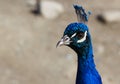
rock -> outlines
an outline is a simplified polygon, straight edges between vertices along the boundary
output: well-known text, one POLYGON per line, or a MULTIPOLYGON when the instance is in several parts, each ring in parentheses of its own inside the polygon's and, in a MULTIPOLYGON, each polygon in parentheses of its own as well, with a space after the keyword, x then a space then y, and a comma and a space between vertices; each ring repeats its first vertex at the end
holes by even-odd
POLYGON ((107 11, 102 13, 97 16, 97 19, 102 22, 105 23, 109 23, 120 22, 120 11, 118 10, 112 10, 114 11, 110 10, 112 11, 107 11))
MULTIPOLYGON (((43 16, 48 19, 53 19, 57 18, 60 14, 64 12, 64 10, 63 6, 59 3, 54 1, 41 1, 40 7, 41 5, 41 10, 42 16, 43 16)), ((27 1, 28 7, 29 5, 32 10, 33 10, 35 6, 36 2, 36 0, 29 0, 27 1)))
POLYGON ((27 5, 30 7, 34 7, 35 3, 36 5, 36 0, 26 0, 27 5))
POLYGON ((54 1, 43 1, 41 7, 42 8, 41 11, 44 17, 49 19, 53 19, 59 16, 59 14, 61 14, 64 10, 63 11, 63 6, 61 4, 54 1))

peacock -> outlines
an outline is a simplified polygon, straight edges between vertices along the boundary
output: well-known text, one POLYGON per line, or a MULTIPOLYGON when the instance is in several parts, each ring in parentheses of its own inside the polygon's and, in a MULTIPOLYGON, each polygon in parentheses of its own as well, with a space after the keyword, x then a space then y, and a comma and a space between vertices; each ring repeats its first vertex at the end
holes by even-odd
POLYGON ((74 22, 69 24, 66 28, 64 32, 63 36, 60 41, 59 40, 56 46, 58 47, 59 46, 65 45, 69 47, 74 50, 77 54, 78 62, 77 62, 78 64, 76 80, 76 84, 102 84, 102 80, 100 75, 97 70, 94 62, 93 48, 92 47, 91 37, 87 24, 90 13, 91 12, 86 13, 82 6, 76 5, 74 5, 75 10, 77 15, 78 21, 79 22, 74 22))

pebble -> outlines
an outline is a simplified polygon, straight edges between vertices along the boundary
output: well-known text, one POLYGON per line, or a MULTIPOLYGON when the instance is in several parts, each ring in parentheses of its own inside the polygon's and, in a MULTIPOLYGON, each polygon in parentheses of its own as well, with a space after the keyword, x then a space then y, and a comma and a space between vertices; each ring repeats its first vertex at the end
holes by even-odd
POLYGON ((105 23, 111 23, 120 22, 120 10, 110 10, 112 11, 107 11, 103 12, 97 16, 97 19, 102 22, 105 23))
MULTIPOLYGON (((58 17, 58 16, 64 12, 64 8, 63 5, 55 1, 41 1, 41 10, 42 16, 48 19, 54 19, 58 17)), ((36 2, 36 0, 28 0, 27 3, 29 7, 29 8, 33 10, 35 6, 36 2)))

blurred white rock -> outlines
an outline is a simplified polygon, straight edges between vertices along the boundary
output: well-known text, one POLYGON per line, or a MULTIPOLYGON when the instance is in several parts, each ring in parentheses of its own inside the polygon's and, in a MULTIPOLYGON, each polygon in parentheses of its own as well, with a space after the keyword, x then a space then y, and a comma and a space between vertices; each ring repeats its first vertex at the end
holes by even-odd
POLYGON ((35 3, 36 5, 36 0, 26 0, 27 5, 31 7, 34 7, 35 3))
MULTIPOLYGON (((55 1, 50 1, 52 0, 48 1, 41 1, 40 7, 41 5, 41 10, 42 16, 48 19, 53 19, 57 18, 60 14, 64 12, 64 10, 63 5, 55 1)), ((31 10, 32 9, 33 10, 35 8, 36 0, 27 0, 27 3, 31 10)))
POLYGON ((98 19, 103 22, 108 23, 116 22, 120 22, 120 10, 109 10, 111 11, 106 11, 101 13, 101 14, 98 15, 98 19))

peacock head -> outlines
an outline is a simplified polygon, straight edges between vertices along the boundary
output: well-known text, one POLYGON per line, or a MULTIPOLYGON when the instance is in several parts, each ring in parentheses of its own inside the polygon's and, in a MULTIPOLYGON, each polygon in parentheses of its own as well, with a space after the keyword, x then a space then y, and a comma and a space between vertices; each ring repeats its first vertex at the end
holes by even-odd
POLYGON ((70 47, 78 53, 80 49, 81 50, 84 50, 87 46, 91 45, 91 40, 89 31, 87 25, 84 23, 88 22, 89 15, 91 14, 90 12, 86 13, 83 7, 78 5, 73 5, 75 9, 77 16, 78 22, 72 23, 68 25, 64 32, 63 36, 59 42, 58 41, 57 46, 65 45, 70 47))
POLYGON ((58 41, 57 46, 61 46, 64 45, 68 46, 73 49, 73 50, 77 52, 79 50, 86 47, 90 44, 91 41, 89 31, 87 26, 83 23, 72 23, 68 25, 64 32, 63 36, 59 42, 58 41))

